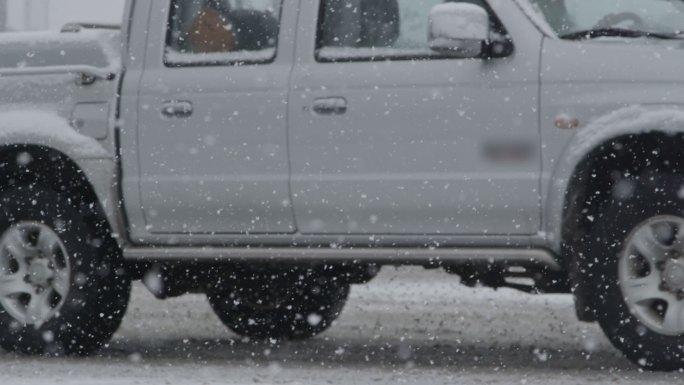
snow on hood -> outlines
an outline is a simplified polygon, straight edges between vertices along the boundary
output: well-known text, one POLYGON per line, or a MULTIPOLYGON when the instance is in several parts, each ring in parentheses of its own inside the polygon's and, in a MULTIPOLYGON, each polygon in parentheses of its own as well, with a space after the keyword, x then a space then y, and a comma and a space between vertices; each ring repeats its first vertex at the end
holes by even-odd
POLYGON ((106 69, 112 72, 118 72, 120 65, 121 35, 119 31, 103 30, 83 30, 78 32, 34 32, 6 33, 0 34, 0 69, 13 69, 43 67, 64 67, 80 65, 86 65, 106 69))
POLYGON ((591 146, 600 141, 604 141, 619 136, 630 134, 648 133, 655 131, 674 134, 684 132, 684 111, 681 106, 670 108, 666 107, 650 108, 642 106, 631 106, 616 111, 595 120, 578 132, 567 153, 572 155, 585 150, 587 146, 591 146))
POLYGON ((66 119, 53 112, 25 109, 27 110, 19 110, 0 112, 0 144, 22 144, 27 143, 46 146, 80 158, 99 158, 108 157, 107 151, 93 138, 80 134, 72 128, 66 119))

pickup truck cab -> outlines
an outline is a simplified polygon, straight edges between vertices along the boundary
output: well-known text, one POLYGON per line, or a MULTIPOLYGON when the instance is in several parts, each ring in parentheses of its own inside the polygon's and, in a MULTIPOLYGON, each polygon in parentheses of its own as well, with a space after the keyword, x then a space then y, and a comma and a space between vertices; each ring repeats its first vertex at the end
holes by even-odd
POLYGON ((126 311, 131 281, 140 279, 159 298, 204 291, 220 319, 236 333, 251 338, 308 338, 326 330, 341 312, 351 284, 368 282, 383 265, 419 265, 459 275, 463 284, 515 288, 535 293, 574 293, 580 320, 598 321, 614 345, 636 364, 655 371, 684 368, 684 77, 678 63, 684 63, 684 1, 678 0, 460 0, 128 0, 120 31, 72 25, 60 33, 12 34, 0 37, 0 347, 35 354, 88 354, 112 337, 126 311))

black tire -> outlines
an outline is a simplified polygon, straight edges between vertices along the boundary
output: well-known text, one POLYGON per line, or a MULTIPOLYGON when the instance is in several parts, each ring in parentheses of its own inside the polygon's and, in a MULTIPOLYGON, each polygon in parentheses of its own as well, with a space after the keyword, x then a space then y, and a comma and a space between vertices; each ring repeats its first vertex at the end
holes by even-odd
POLYGON ((587 238, 588 257, 580 261, 579 278, 584 280, 589 293, 593 293, 591 306, 600 325, 612 344, 631 361, 644 369, 662 371, 672 371, 684 368, 684 335, 672 336, 661 334, 644 325, 629 309, 619 283, 618 264, 629 236, 639 225, 652 218, 665 215, 684 217, 684 202, 678 196, 684 185, 684 178, 669 174, 647 173, 639 178, 618 184, 622 190, 614 193, 605 206, 602 214, 596 217, 596 224, 587 238))
POLYGON ((69 262, 70 278, 68 292, 58 313, 40 325, 24 324, 18 321, 0 304, 0 346, 8 351, 30 354, 85 355, 98 349, 110 339, 119 326, 126 311, 130 293, 130 281, 126 273, 118 247, 107 231, 104 238, 102 230, 96 231, 93 224, 85 218, 93 214, 84 212, 58 193, 49 188, 33 185, 17 186, 0 194, 0 236, 13 225, 22 222, 33 222, 45 225, 56 233, 66 249, 69 262))
POLYGON ((349 284, 330 277, 309 272, 291 271, 284 272, 260 271, 242 271, 235 272, 217 281, 206 289, 209 301, 214 311, 225 325, 239 335, 256 340, 267 339, 288 340, 298 340, 310 338, 326 330, 341 313, 349 293, 349 284))

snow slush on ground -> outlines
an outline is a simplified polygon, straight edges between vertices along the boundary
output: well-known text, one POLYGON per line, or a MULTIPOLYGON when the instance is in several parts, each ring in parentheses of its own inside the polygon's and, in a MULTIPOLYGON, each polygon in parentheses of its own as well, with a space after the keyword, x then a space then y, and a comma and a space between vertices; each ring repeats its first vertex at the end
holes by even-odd
POLYGON ((533 296, 509 290, 471 289, 459 285, 457 277, 438 271, 426 271, 415 268, 385 268, 377 279, 368 284, 354 287, 343 314, 329 331, 310 341, 254 344, 241 340, 222 326, 202 295, 190 295, 166 301, 158 301, 137 284, 132 301, 122 327, 111 343, 97 355, 89 358, 34 358, 0 352, 0 385, 45 384, 105 385, 140 384, 150 385, 255 384, 496 384, 654 384, 684 384, 684 373, 650 373, 641 371, 626 360, 613 348, 596 325, 581 323, 575 319, 571 296, 565 295, 533 296))

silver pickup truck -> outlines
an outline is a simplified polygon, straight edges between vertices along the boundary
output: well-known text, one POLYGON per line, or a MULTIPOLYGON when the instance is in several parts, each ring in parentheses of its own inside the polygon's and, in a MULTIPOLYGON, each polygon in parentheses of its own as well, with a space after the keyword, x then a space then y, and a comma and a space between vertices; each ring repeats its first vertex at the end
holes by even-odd
POLYGON ((236 333, 250 338, 301 339, 323 332, 340 313, 352 284, 368 282, 383 265, 419 265, 459 275, 463 284, 514 288, 535 293, 574 293, 579 319, 599 323, 615 346, 636 364, 655 371, 684 368, 684 116, 684 0, 274 0, 128 0, 120 31, 72 25, 58 33, 7 34, 0 38, 0 346, 7 350, 35 354, 88 354, 111 338, 125 313, 132 280, 141 280, 159 299, 203 291, 221 320, 236 333))

